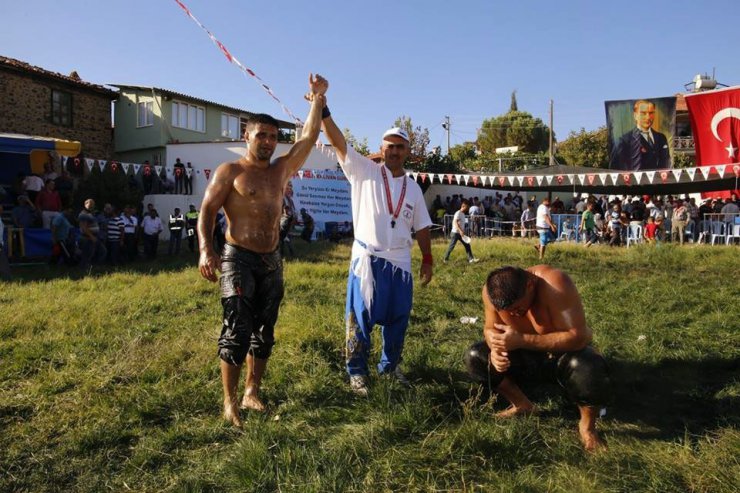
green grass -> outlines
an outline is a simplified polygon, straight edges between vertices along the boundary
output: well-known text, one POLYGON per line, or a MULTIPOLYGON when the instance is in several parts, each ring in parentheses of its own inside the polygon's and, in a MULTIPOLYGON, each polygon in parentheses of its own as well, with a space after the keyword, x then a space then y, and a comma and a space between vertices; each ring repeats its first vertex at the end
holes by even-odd
MULTIPOLYGON (((0 491, 340 491, 727 492, 740 491, 740 381, 738 367, 740 340, 740 249, 702 246, 616 249, 555 245, 547 250, 547 262, 570 273, 581 293, 597 347, 608 357, 616 383, 614 404, 599 424, 610 450, 594 456, 582 452, 576 432, 577 412, 553 386, 525 389, 543 410, 537 417, 500 421, 492 415, 507 404, 467 381, 461 359, 465 347, 482 337, 480 290, 489 270, 507 264, 530 266, 537 262, 531 243, 509 239, 473 242, 480 264, 468 265, 460 248, 448 264, 436 264, 434 281, 424 289, 418 286, 404 356, 404 369, 416 384, 412 390, 373 376, 370 398, 357 398, 349 392, 343 369, 344 299, 349 246, 324 243, 296 245, 299 259, 285 262, 286 293, 277 327, 277 342, 263 386, 271 410, 266 415, 246 414, 244 432, 233 430, 220 420, 221 389, 216 348, 221 318, 217 287, 199 278, 192 258, 138 265, 131 271, 104 271, 83 279, 41 267, 19 267, 14 282, 0 286, 0 491), (480 317, 476 325, 460 325, 462 315, 480 317)), ((441 259, 446 243, 434 242, 434 258, 441 259)), ((414 268, 418 270, 418 250, 414 251, 414 268)))

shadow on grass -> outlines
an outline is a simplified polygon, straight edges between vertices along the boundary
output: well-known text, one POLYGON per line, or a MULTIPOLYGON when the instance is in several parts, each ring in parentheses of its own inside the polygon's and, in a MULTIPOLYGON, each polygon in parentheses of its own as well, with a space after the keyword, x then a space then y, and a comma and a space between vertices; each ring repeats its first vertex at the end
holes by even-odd
POLYGON ((643 438, 673 439, 683 437, 686 433, 699 434, 729 424, 736 426, 740 423, 740 396, 732 392, 729 387, 738 381, 739 359, 708 358, 701 360, 684 360, 670 359, 654 364, 620 361, 610 361, 615 390, 615 403, 610 412, 613 419, 641 425, 639 430, 630 430, 623 432, 643 438))

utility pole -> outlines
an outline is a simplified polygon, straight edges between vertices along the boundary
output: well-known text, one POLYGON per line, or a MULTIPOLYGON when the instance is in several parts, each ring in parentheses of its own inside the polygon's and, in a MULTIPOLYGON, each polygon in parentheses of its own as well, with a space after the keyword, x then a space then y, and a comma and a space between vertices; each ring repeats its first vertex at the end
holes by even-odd
POLYGON ((446 130, 447 134, 447 155, 451 154, 450 153, 450 118, 449 116, 445 116, 445 123, 441 126, 446 130))
POLYGON ((553 101, 551 98, 550 103, 550 111, 549 134, 549 165, 552 166, 554 165, 553 146, 553 101))

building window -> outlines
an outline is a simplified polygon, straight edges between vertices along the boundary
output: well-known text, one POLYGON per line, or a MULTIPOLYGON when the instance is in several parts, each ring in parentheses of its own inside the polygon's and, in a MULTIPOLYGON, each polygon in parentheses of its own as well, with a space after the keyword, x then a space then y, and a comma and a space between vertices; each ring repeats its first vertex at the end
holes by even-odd
POLYGON ((70 127, 72 124, 72 97, 71 93, 64 92, 56 90, 52 90, 52 123, 57 125, 70 127))
POLYGON ((137 103, 137 127, 144 127, 153 125, 153 101, 141 101, 137 103))
POLYGON ((240 122, 238 116, 233 115, 225 113, 221 113, 221 136, 227 138, 236 139, 240 138, 239 130, 240 132, 240 122))
POLYGON ((188 104, 183 102, 173 101, 172 106, 172 126, 201 132, 205 132, 205 109, 202 107, 188 104))

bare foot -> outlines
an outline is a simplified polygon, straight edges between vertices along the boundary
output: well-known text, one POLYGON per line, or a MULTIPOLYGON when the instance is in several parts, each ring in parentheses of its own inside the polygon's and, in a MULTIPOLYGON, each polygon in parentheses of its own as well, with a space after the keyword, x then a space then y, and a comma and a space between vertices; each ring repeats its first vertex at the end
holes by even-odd
POLYGON ((587 452, 596 452, 606 450, 607 446, 606 442, 601 439, 595 429, 579 424, 579 428, 580 440, 587 452))
POLYGON ((519 416, 525 416, 537 413, 536 412, 536 408, 534 406, 530 407, 517 407, 512 405, 508 408, 495 414, 496 417, 503 418, 511 418, 519 416))
POLYGON ((260 412, 265 412, 266 408, 265 404, 264 404, 257 394, 245 394, 241 403, 240 408, 243 409, 249 409, 254 410, 260 412))
POLYGON ((223 416, 226 421, 230 423, 235 427, 242 428, 243 424, 239 414, 239 410, 235 403, 230 400, 224 400, 224 411, 223 416))

